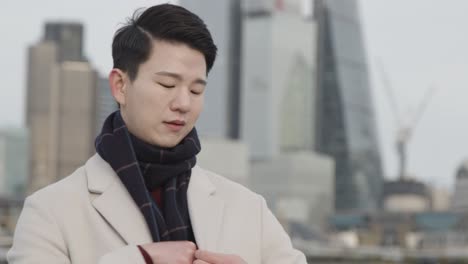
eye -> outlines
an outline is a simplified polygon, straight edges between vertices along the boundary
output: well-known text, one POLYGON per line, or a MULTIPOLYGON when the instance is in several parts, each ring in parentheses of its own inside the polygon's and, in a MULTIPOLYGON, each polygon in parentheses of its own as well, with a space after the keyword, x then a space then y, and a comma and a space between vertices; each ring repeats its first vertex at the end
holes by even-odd
POLYGON ((199 95, 203 93, 200 91, 191 90, 191 93, 195 95, 199 95))
POLYGON ((166 88, 174 88, 175 86, 176 85, 172 85, 161 83, 157 83, 160 85, 166 88))

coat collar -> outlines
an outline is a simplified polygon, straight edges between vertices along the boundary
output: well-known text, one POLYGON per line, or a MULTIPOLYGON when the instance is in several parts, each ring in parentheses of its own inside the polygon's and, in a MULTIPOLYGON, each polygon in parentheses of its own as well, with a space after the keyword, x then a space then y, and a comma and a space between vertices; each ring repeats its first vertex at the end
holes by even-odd
MULTIPOLYGON (((150 233, 144 218, 134 201, 109 164, 102 159, 97 153, 89 159, 85 166, 89 192, 97 197, 91 201, 95 208, 128 244, 140 244, 149 243, 152 241, 150 233)), ((221 231, 224 203, 217 191, 216 187, 208 175, 210 173, 196 166, 192 169, 192 173, 187 193, 189 212, 194 233, 198 247, 202 249, 211 250, 216 250, 221 231)))
POLYGON ((103 160, 97 153, 89 159, 85 166, 86 174, 88 182, 88 191, 96 197, 91 202, 94 207, 116 231, 123 239, 128 244, 143 244, 152 242, 150 233, 144 218, 137 206, 123 184, 108 163, 103 160))

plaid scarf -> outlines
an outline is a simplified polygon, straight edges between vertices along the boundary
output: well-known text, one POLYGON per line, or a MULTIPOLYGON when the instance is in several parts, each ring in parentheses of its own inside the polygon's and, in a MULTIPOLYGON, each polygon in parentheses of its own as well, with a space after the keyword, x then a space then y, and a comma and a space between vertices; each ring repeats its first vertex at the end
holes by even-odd
POLYGON ((188 211, 187 198, 187 189, 191 174, 191 170, 196 162, 196 155, 200 150, 200 143, 195 128, 174 148, 162 148, 148 144, 130 134, 121 116, 120 111, 115 111, 105 121, 100 135, 97 136, 95 143, 96 151, 114 170, 143 214, 152 236, 154 242, 165 241, 178 241, 182 240, 195 241, 188 211), (162 205, 160 209, 149 192, 160 189, 162 197, 162 205))

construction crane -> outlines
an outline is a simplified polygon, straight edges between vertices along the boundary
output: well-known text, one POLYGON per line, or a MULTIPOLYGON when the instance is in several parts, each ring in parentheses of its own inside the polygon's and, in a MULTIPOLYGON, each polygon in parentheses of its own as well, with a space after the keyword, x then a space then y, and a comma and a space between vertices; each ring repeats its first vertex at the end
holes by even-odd
POLYGON ((414 115, 407 123, 404 123, 401 117, 399 110, 398 103, 395 97, 393 89, 387 74, 384 68, 383 63, 379 60, 377 64, 381 77, 383 85, 387 94, 388 99, 395 119, 397 124, 396 147, 397 153, 399 160, 399 173, 398 175, 401 180, 403 180, 407 174, 407 146, 416 126, 421 119, 427 108, 429 102, 433 96, 436 90, 436 86, 430 86, 427 90, 414 115))

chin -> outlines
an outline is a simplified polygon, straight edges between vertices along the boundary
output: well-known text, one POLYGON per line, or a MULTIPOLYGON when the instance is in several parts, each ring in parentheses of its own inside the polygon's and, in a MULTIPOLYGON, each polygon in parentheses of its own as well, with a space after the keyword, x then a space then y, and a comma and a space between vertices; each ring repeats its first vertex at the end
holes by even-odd
POLYGON ((172 148, 179 144, 179 142, 182 140, 175 139, 171 140, 165 140, 161 142, 160 140, 160 142, 156 142, 156 144, 154 144, 160 147, 167 148, 172 148))

